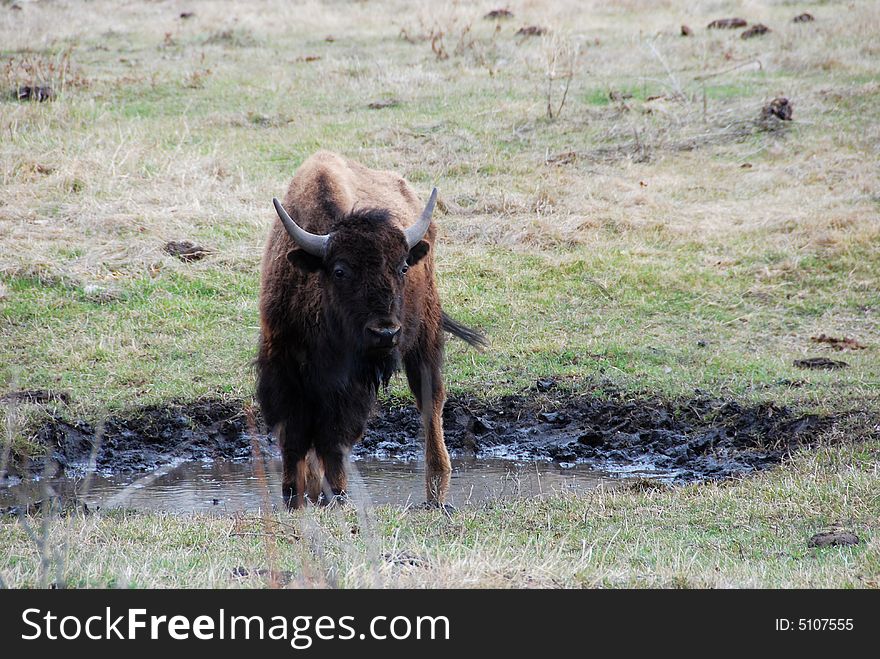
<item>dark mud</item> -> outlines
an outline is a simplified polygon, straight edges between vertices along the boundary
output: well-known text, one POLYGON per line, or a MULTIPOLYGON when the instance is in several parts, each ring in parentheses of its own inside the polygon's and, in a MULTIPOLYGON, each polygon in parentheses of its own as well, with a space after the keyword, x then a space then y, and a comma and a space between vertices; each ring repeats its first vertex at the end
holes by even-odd
MULTIPOLYGON (((653 399, 631 399, 616 393, 607 396, 552 393, 508 397, 490 404, 468 399, 449 400, 443 412, 447 445, 453 454, 499 457, 530 460, 551 460, 563 465, 585 463, 613 473, 649 475, 676 482, 727 478, 756 471, 780 462, 791 450, 814 441, 833 424, 833 419, 811 415, 799 416, 786 409, 769 403, 747 408, 735 402, 705 398, 676 402, 653 399)), ((419 421, 418 414, 408 406, 386 409, 375 420, 355 452, 410 459, 419 455, 420 447, 415 440, 419 421)))
MULTIPOLYGON (((145 407, 126 417, 114 416, 97 426, 81 421, 58 420, 40 427, 35 439, 45 450, 45 455, 55 463, 59 471, 82 470, 91 462, 94 445, 98 446, 94 459, 96 469, 105 472, 126 472, 151 470, 174 461, 216 459, 250 459, 252 452, 251 441, 241 403, 207 400, 186 404, 173 404, 161 407, 145 407)), ((26 470, 19 465, 18 471, 43 472, 45 459, 34 461, 26 470)), ((261 434, 256 439, 262 448, 269 449, 271 441, 261 434)))
MULTIPOLYGON (((533 391, 488 402, 464 397, 449 398, 444 409, 444 427, 449 450, 455 457, 553 461, 564 467, 583 464, 612 473, 650 476, 670 483, 727 478, 749 473, 779 463, 792 449, 813 443, 834 424, 835 418, 798 414, 773 404, 748 406, 704 396, 684 401, 667 401, 654 398, 635 398, 610 390, 575 393, 560 390, 551 379, 541 379, 533 391)), ((38 429, 37 440, 61 470, 76 471, 88 466, 96 437, 101 439, 93 460, 99 471, 112 472, 149 470, 174 461, 216 459, 249 460, 252 454, 251 436, 241 404, 235 402, 201 401, 194 403, 145 408, 128 417, 110 417, 99 428, 86 423, 57 420, 38 429)), ((420 440, 420 417, 413 404, 384 405, 371 422, 362 441, 354 449, 355 456, 407 461, 420 458, 423 450, 420 440)), ((274 448, 257 419, 256 442, 266 452, 274 448)), ((41 473, 45 461, 39 460, 17 472, 41 473)))

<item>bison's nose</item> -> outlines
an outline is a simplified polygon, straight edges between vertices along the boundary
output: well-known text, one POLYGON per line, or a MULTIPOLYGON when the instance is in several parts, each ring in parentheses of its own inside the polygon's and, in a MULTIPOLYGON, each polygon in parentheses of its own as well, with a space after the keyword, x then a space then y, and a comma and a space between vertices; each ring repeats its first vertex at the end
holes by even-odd
POLYGON ((373 347, 391 347, 397 344, 399 338, 401 327, 397 324, 388 326, 367 326, 367 334, 371 341, 373 347))

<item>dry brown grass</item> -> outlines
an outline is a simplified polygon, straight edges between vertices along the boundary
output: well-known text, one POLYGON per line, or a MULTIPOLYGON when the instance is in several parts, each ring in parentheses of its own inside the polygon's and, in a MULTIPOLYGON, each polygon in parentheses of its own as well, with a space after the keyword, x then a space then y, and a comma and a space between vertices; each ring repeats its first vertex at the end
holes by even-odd
MULTIPOLYGON (((546 55, 541 46, 496 38, 496 23, 480 19, 480 10, 454 3, 444 8, 386 1, 380 7, 262 2, 245 9, 225 2, 201 3, 195 17, 185 22, 176 18, 185 3, 134 5, 96 3, 28 3, 23 12, 3 12, 0 29, 8 53, 7 66, 19 71, 29 61, 66 61, 79 79, 98 86, 102 98, 132 75, 139 79, 176 77, 185 86, 201 86, 203 76, 237 76, 248 68, 235 51, 264 49, 268 43, 300 56, 313 38, 335 33, 336 43, 365 40, 398 41, 395 26, 425 24, 454 33, 462 24, 475 44, 494 41, 504 86, 535 89, 531 106, 499 96, 497 109, 474 118, 476 131, 486 133, 485 148, 469 154, 461 148, 473 136, 446 131, 412 137, 397 127, 354 156, 407 171, 425 168, 441 181, 445 170, 472 172, 498 164, 493 176, 460 175, 449 188, 452 200, 471 212, 445 222, 450 240, 543 248, 593 242, 612 232, 659 231, 670 240, 737 240, 756 236, 782 249, 840 249, 877 240, 876 197, 880 173, 864 162, 880 141, 880 122, 834 110, 839 98, 876 99, 876 82, 855 86, 839 78, 874 74, 878 57, 870 45, 880 26, 880 8, 861 2, 853 12, 821 7, 815 25, 790 24, 790 6, 733 2, 684 8, 673 3, 617 2, 512 3, 517 22, 564 26, 583 55, 572 95, 590 88, 615 90, 621 81, 661 90, 667 97, 586 107, 573 97, 563 126, 550 136, 541 124, 546 55), (698 76, 757 60, 768 80, 725 99, 711 100, 705 115, 698 76), (719 32, 681 39, 676 26, 683 20, 698 26, 727 11, 775 26, 772 36, 750 42, 738 42, 719 32), (796 127, 774 136, 752 126, 773 79, 783 74, 778 91, 795 99, 796 127), (133 70, 119 62, 101 62, 100 34, 131 42, 133 70), (558 142, 577 152, 573 166, 546 166, 558 142), (514 153, 496 148, 499 142, 526 143, 514 153), (211 38, 217 34, 253 35, 250 41, 211 38), (27 54, 32 49, 47 49, 64 55, 27 54), (191 63, 193 49, 205 63, 191 63), (758 159, 749 171, 737 166, 758 159), (576 137, 585 128, 591 140, 576 137)), ((283 184, 284 176, 256 179, 219 143, 212 152, 188 146, 205 118, 183 114, 157 134, 155 124, 119 121, 98 103, 90 108, 72 94, 69 102, 50 107, 6 106, 0 129, 6 138, 2 150, 0 219, 4 224, 4 272, 24 263, 42 264, 53 246, 93 233, 87 253, 74 268, 91 278, 167 265, 156 244, 229 220, 251 226, 256 239, 267 220, 263 201, 283 184)), ((462 76, 466 85, 478 84, 485 65, 466 56, 440 68, 352 48, 344 55, 313 63, 356 104, 376 88, 409 100, 432 86, 443 88, 462 76)), ((743 85, 753 67, 746 66, 711 79, 713 83, 743 85)), ((229 117, 218 104, 216 120, 229 117)))

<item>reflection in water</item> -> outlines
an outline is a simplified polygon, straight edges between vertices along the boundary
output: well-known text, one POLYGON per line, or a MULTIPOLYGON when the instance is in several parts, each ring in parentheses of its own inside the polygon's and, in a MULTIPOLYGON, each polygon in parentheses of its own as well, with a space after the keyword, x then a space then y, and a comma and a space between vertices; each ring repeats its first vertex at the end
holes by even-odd
MULTIPOLYGON (((94 476, 87 493, 83 493, 84 482, 80 479, 61 479, 51 482, 55 493, 64 499, 81 498, 92 509, 121 508, 182 513, 201 511, 225 512, 254 511, 268 505, 279 507, 281 503, 281 459, 267 459, 265 483, 257 474, 254 464, 219 460, 211 462, 187 462, 163 468, 145 476, 133 475, 94 476)), ((499 497, 532 497, 560 491, 585 492, 612 481, 581 464, 565 470, 555 463, 471 459, 454 460, 448 501, 456 506, 475 505, 499 497)), ((420 504, 425 500, 423 464, 376 459, 361 459, 351 463, 351 469, 357 471, 350 480, 352 486, 362 481, 366 491, 351 487, 351 495, 366 499, 365 503, 399 505, 420 504)), ((0 507, 17 505, 42 499, 45 492, 44 484, 27 482, 0 491, 0 507)))

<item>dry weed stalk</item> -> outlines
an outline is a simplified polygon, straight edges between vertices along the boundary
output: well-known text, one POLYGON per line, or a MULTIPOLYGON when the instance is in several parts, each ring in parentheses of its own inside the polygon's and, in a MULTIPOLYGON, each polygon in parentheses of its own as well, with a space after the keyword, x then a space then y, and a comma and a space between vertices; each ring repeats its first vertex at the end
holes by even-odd
POLYGON ((546 92, 547 106, 547 117, 551 120, 560 116, 565 104, 571 83, 574 77, 581 46, 571 39, 559 36, 554 32, 544 37, 543 48, 545 59, 545 75, 547 86, 546 92), (557 79, 562 81, 561 98, 554 111, 554 98, 557 79))

